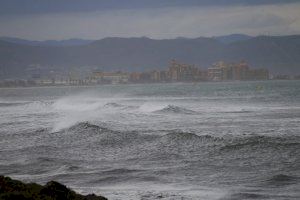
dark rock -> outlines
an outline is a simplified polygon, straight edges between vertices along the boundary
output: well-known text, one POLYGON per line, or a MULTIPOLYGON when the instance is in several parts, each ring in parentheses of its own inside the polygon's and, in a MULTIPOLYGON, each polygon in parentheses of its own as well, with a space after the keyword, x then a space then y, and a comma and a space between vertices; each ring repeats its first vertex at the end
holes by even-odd
POLYGON ((26 184, 20 181, 12 179, 8 177, 0 176, 0 200, 16 200, 14 199, 23 200, 42 200, 40 199, 47 200, 107 200, 106 198, 101 196, 97 196, 93 194, 86 195, 86 196, 75 193, 74 191, 61 184, 57 182, 53 181, 48 182, 44 187, 38 184, 32 183, 26 184))

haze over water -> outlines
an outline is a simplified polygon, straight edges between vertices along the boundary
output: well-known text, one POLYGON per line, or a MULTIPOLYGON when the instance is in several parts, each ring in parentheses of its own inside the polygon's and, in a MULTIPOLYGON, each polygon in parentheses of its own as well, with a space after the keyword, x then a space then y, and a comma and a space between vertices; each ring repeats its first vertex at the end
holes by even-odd
POLYGON ((300 199, 300 81, 272 81, 256 82, 232 82, 185 84, 181 83, 167 84, 113 85, 81 87, 57 87, 0 89, 0 173, 23 181, 43 183, 52 180, 59 181, 80 192, 101 194, 112 200, 117 199, 272 199, 300 199))

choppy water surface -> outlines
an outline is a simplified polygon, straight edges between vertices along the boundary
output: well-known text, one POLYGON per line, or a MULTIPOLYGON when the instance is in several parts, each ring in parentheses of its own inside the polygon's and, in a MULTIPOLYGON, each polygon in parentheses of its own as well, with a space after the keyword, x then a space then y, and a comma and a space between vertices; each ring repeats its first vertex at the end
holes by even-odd
POLYGON ((300 81, 267 81, 262 82, 209 83, 183 84, 114 85, 86 87, 34 88, 0 89, 0 173, 22 180, 44 183, 50 180, 57 180, 80 192, 102 194, 110 199, 229 199, 300 199, 300 81))

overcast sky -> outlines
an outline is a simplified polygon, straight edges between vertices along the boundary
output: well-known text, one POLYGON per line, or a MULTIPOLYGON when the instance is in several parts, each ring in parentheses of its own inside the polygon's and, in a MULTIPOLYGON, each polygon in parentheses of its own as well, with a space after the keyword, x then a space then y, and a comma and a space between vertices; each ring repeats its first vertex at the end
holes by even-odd
POLYGON ((281 35, 300 34, 300 0, 0 0, 0 36, 4 36, 17 37, 35 40, 80 38, 89 39, 100 39, 106 37, 139 37, 144 36, 157 39, 164 38, 189 37, 192 38, 202 36, 215 36, 236 33, 240 33, 252 35, 281 35))

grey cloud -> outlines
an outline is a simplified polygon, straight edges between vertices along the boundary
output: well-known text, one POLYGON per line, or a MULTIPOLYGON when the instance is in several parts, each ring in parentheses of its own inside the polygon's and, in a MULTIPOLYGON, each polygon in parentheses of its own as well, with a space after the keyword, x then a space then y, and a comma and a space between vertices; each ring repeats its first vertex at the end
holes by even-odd
POLYGON ((119 9, 142 9, 153 8, 176 7, 206 6, 221 6, 244 5, 260 5, 283 4, 299 2, 299 0, 0 0, 0 15, 11 15, 34 14, 57 13, 76 12, 80 12, 101 11, 119 9))
POLYGON ((190 7, 180 8, 174 7, 170 8, 150 9, 134 10, 130 9, 92 12, 59 13, 55 14, 29 15, 22 18, 15 18, 8 20, 1 17, 0 22, 1 29, 0 35, 5 35, 33 39, 64 39, 74 37, 96 39, 113 36, 128 37, 136 37, 145 36, 153 38, 174 38, 179 36, 188 37, 210 36, 237 33, 243 33, 252 35, 269 34, 281 35, 288 34, 300 34, 300 3, 296 4, 278 5, 235 6, 219 7, 220 6, 204 7, 190 7))

